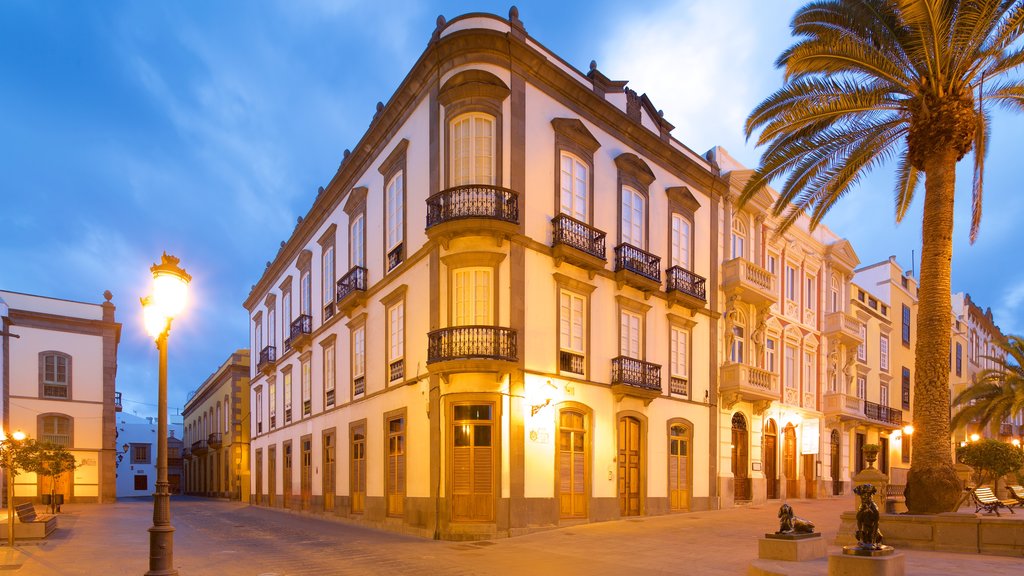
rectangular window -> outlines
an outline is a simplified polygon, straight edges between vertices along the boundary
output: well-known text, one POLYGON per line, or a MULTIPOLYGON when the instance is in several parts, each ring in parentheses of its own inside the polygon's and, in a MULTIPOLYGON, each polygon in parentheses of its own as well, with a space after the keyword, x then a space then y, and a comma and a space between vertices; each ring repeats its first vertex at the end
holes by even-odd
POLYGON ((560 366, 561 371, 579 374, 584 374, 585 346, 585 316, 586 304, 583 296, 566 290, 560 290, 559 326, 560 366))
POLYGON ((451 122, 451 186, 457 186, 477 184, 488 185, 495 185, 495 123, 493 117, 478 113, 471 113, 460 116, 451 122))
POLYGON ((360 326, 352 329, 352 365, 353 395, 357 396, 365 393, 365 326, 360 326))
POLYGON ((453 405, 450 452, 451 456, 450 470, 452 502, 452 519, 456 521, 493 521, 495 490, 495 472, 496 462, 494 444, 497 437, 494 433, 494 412, 492 404, 453 405))
POLYGON ((351 446, 350 451, 350 478, 351 512, 358 514, 363 513, 365 505, 366 487, 366 443, 365 424, 361 424, 350 429, 351 446))
POLYGON ((388 324, 387 331, 388 343, 389 382, 404 380, 404 301, 399 301, 387 309, 388 324))
POLYGON ((263 350, 263 338, 262 321, 260 316, 257 316, 254 322, 254 338, 256 346, 255 347, 257 353, 263 350))
POLYGON ((795 347, 787 345, 785 346, 784 369, 784 379, 786 388, 793 389, 797 388, 797 351, 795 347))
POLYGON ((292 375, 290 370, 283 372, 283 384, 284 412, 284 423, 287 424, 291 422, 292 418, 292 375))
POLYGON ((349 248, 350 246, 350 259, 351 267, 365 267, 365 215, 361 213, 353 217, 350 227, 349 248))
POLYGON ((257 387, 255 391, 256 419, 256 434, 262 434, 263 430, 263 424, 264 420, 263 415, 263 392, 261 387, 257 387))
POLYGON ((902 435, 901 454, 901 461, 905 464, 909 464, 911 460, 911 436, 904 434, 902 435))
POLYGON ((902 341, 904 345, 909 346, 911 341, 911 311, 910 307, 903 303, 902 308, 902 341))
POLYGON ((400 516, 404 514, 404 503, 406 490, 405 431, 405 421, 403 417, 394 417, 387 420, 388 445, 386 477, 387 512, 388 516, 400 516))
POLYGON ((880 386, 880 405, 884 407, 889 407, 889 388, 887 383, 881 383, 880 386))
POLYGON ((335 367, 335 344, 332 342, 323 348, 323 386, 325 393, 325 407, 331 407, 335 405, 336 370, 335 367))
POLYGON ((323 302, 326 307, 329 304, 333 303, 335 294, 335 247, 332 245, 325 248, 322 258, 323 302))
POLYGON ((275 309, 272 305, 267 312, 267 330, 268 346, 276 346, 276 318, 275 309))
POLYGON ((288 348, 287 344, 290 337, 290 326, 292 319, 291 294, 290 290, 282 293, 282 326, 283 336, 282 341, 286 344, 285 348, 288 348))
POLYGON ((148 475, 143 474, 139 474, 134 476, 134 490, 148 490, 148 475))
POLYGON ((907 367, 902 367, 902 374, 901 389, 902 397, 902 410, 909 410, 911 401, 911 382, 910 369, 907 367))
POLYGON ((270 429, 272 430, 276 428, 276 417, 277 397, 276 384, 274 380, 270 379, 268 384, 269 404, 269 419, 270 429))
POLYGON ((65 399, 69 398, 70 366, 70 357, 61 353, 41 354, 43 367, 42 389, 42 398, 56 398, 65 399))
POLYGON ((805 302, 805 308, 809 310, 815 310, 816 304, 815 279, 812 277, 806 277, 805 302))
POLYGON ((644 217, 645 213, 644 198, 639 192, 631 188, 623 186, 621 195, 622 197, 620 230, 622 242, 646 250, 645 236, 644 232, 645 226, 644 217))
POLYGON ((562 151, 560 158, 561 163, 560 178, 560 212, 583 222, 588 222, 588 189, 589 182, 588 165, 574 155, 562 151))
POLYGON ((304 271, 300 277, 300 314, 307 315, 311 315, 311 275, 309 271, 304 271))
POLYGON ((493 325, 491 306, 492 292, 492 280, 493 268, 464 268, 456 270, 453 274, 453 326, 482 325, 493 325))
POLYGON ((815 368, 815 358, 813 353, 809 352, 805 352, 803 391, 807 392, 814 391, 816 387, 815 368))
POLYGON ((620 355, 635 359, 641 359, 641 336, 640 332, 641 322, 641 317, 637 314, 623 310, 620 314, 620 355))
POLYGON ((669 349, 671 385, 670 389, 674 390, 681 390, 681 393, 686 394, 688 379, 689 381, 689 331, 683 328, 672 326, 670 330, 669 340, 670 350, 669 349))
POLYGON ((303 418, 311 415, 311 361, 309 357, 301 362, 302 411, 303 418))
POLYGON ((786 299, 796 302, 797 298, 796 269, 790 266, 786 266, 786 299))
POLYGON ((859 330, 861 342, 857 348, 857 359, 862 362, 866 362, 866 355, 867 331, 866 324, 862 323, 859 326, 859 330))
POLYGON ((673 213, 671 221, 672 225, 671 236, 671 266, 678 266, 687 270, 691 270, 691 257, 690 253, 691 239, 691 225, 689 220, 677 213, 673 213))
POLYGON ((732 330, 733 334, 732 345, 730 351, 730 360, 734 363, 744 363, 744 350, 745 346, 744 333, 744 326, 738 322, 732 322, 733 326, 732 330))
POLYGON ((151 444, 131 444, 131 464, 149 464, 151 461, 151 444))
POLYGON ((957 377, 962 376, 962 347, 961 343, 957 342, 956 345, 955 371, 957 377))
POLYGON ((880 335, 879 347, 880 361, 880 369, 884 371, 889 371, 889 340, 888 336, 883 334, 884 335, 880 335))
POLYGON ((776 371, 776 341, 771 338, 767 338, 765 345, 765 369, 773 373, 776 371))
POLYGON ((766 267, 767 271, 773 275, 775 275, 777 270, 777 256, 773 254, 767 254, 766 267))
POLYGON ((866 399, 866 377, 862 376, 858 376, 856 382, 857 386, 856 391, 857 397, 860 399, 866 399))
POLYGON ((400 262, 401 258, 394 258, 390 256, 396 249, 400 249, 404 239, 404 174, 401 170, 390 179, 387 185, 386 197, 387 207, 386 238, 387 244, 386 248, 389 255, 389 270, 400 262))

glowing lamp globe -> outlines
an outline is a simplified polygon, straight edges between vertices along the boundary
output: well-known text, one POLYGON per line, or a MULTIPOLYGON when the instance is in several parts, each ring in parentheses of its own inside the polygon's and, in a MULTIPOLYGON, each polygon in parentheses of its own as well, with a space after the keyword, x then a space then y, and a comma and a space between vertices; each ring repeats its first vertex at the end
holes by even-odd
POLYGON ((147 332, 155 340, 163 333, 167 325, 167 317, 161 308, 154 303, 152 296, 148 296, 142 299, 144 325, 147 332))
POLYGON ((154 287, 152 299, 152 304, 161 310, 164 317, 169 318, 174 318, 184 310, 188 299, 188 290, 191 277, 185 270, 178 265, 180 260, 176 257, 163 253, 161 263, 153 265, 151 269, 154 280, 154 287))
POLYGON ((980 439, 980 435, 976 433, 974 433, 970 435, 970 438, 971 442, 976 442, 980 439))
POLYGON ((907 435, 911 435, 913 434, 915 429, 914 429, 913 425, 907 424, 909 425, 904 426, 902 429, 903 434, 907 435))

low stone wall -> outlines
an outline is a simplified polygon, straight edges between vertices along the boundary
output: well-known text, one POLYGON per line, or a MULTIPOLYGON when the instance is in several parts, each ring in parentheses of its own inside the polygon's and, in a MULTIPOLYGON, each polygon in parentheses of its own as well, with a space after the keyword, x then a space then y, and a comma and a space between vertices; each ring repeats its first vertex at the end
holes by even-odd
MULTIPOLYGON (((1024 516, 1017 518, 1010 516, 999 517, 966 513, 946 513, 934 515, 884 514, 880 515, 880 529, 886 544, 899 548, 1008 556, 1024 557, 1024 516)), ((845 545, 855 543, 854 533, 856 529, 856 512, 842 512, 840 528, 837 533, 836 545, 845 545)))

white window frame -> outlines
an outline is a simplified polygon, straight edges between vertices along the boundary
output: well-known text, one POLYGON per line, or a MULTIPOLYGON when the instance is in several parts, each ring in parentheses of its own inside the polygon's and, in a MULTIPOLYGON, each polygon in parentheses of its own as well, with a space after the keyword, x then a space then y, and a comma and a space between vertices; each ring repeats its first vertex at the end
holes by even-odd
POLYGON ((388 327, 388 341, 389 345, 388 358, 388 362, 391 363, 404 358, 404 333, 405 329, 404 300, 400 300, 387 308, 388 327))
POLYGON ((560 212, 585 223, 588 221, 589 183, 589 164, 578 156, 563 150, 560 154, 560 212))
POLYGON ((669 343, 669 360, 670 376, 683 379, 689 381, 690 331, 686 328, 674 325, 670 326, 669 343))
POLYGON ((642 359, 643 345, 643 315, 630 310, 620 309, 620 338, 619 355, 622 356, 635 359, 642 359))
POLYGON ((494 316, 493 295, 494 269, 490 267, 463 267, 452 271, 452 326, 481 325, 492 325, 494 316))
POLYGON ((263 391, 261 387, 257 387, 255 395, 256 413, 256 433, 260 435, 263 431, 263 424, 264 420, 263 413, 263 391))
POLYGON ((323 300, 324 307, 334 301, 335 271, 335 249, 332 244, 324 250, 322 257, 323 300))
POLYGON ((351 265, 350 268, 361 267, 365 267, 366 263, 365 256, 365 214, 361 212, 352 219, 350 226, 349 243, 349 256, 351 265))
POLYGON ((796 302, 799 296, 796 280, 796 268, 787 264, 785 267, 785 273, 786 285, 785 292, 787 300, 796 302))
POLYGON ((776 339, 772 337, 767 337, 765 343, 765 369, 770 372, 775 373, 776 371, 776 339))
POLYGON ((586 318, 587 302, 586 297, 570 290, 561 289, 559 299, 559 345, 561 350, 584 356, 586 345, 586 318))
POLYGON ((324 402, 325 407, 329 407, 337 404, 336 389, 336 371, 335 342, 333 342, 323 347, 323 372, 325 397, 324 402), (335 391, 335 398, 330 402, 327 401, 327 392, 335 391))
POLYGON ((787 389, 796 389, 798 385, 797 380, 798 373, 797 348, 794 346, 786 344, 784 347, 784 384, 787 389))
POLYGON ((293 414, 292 409, 292 372, 289 370, 283 372, 282 377, 283 396, 285 416, 285 424, 291 423, 293 414))
POLYGON ((831 312, 836 312, 841 311, 840 305, 841 289, 838 279, 834 275, 831 279, 831 312))
POLYGON ((300 369, 301 390, 302 398, 302 417, 311 416, 312 412, 311 383, 311 359, 307 358, 301 362, 300 369))
POLYGON ((312 314, 311 305, 312 300, 311 277, 311 272, 307 270, 301 273, 300 278, 300 314, 310 315, 312 314))
POLYGON ((815 379, 814 377, 816 361, 814 352, 804 351, 804 374, 803 391, 810 391, 814 389, 814 385, 815 379))
POLYGON ((859 329, 861 341, 857 348, 857 357, 858 361, 865 362, 867 361, 867 352, 866 348, 867 344, 867 329, 865 323, 860 323, 859 329))
POLYGON ((745 258, 745 248, 747 231, 746 226, 738 217, 734 217, 732 222, 731 231, 731 259, 745 258))
POLYGON ((815 291, 816 279, 814 276, 806 276, 806 285, 804 297, 805 297, 805 307, 807 310, 814 311, 816 307, 816 289, 815 291))
POLYGON ((276 306, 270 306, 267 311, 267 328, 268 346, 276 346, 276 306))
POLYGON ((882 382, 879 388, 879 403, 881 406, 888 407, 890 398, 889 397, 889 388, 888 383, 882 382))
POLYGON ((386 252, 389 253, 404 241, 404 171, 399 169, 389 181, 386 188, 387 200, 386 247, 386 252))
POLYGON ((496 137, 497 122, 494 116, 479 112, 471 112, 454 117, 450 123, 450 186, 475 185, 494 185, 496 181, 496 137), (489 158, 484 157, 480 152, 486 149, 489 158), (488 170, 489 174, 482 173, 482 168, 488 170), (472 141, 468 143, 464 142, 467 138, 472 141))
POLYGON ((865 376, 859 374, 856 379, 856 394, 857 398, 864 400, 866 397, 867 380, 865 376))
POLYGON ((678 266, 688 271, 692 270, 692 256, 691 252, 692 240, 692 223, 689 218, 678 212, 672 212, 671 219, 670 241, 671 245, 670 266, 678 266))
POLYGON ((638 190, 623 184, 621 192, 621 206, 620 231, 622 243, 628 244, 641 249, 646 250, 645 232, 646 228, 645 216, 646 210, 646 199, 638 190))
POLYGON ((354 378, 365 377, 365 326, 359 326, 352 329, 352 342, 353 350, 352 373, 354 378))
POLYGON ((291 315, 291 292, 290 290, 282 294, 282 324, 283 336, 282 341, 286 343, 290 337, 290 329, 292 320, 291 315))
POLYGON ((271 429, 276 428, 276 423, 277 405, 276 401, 277 397, 277 388, 275 380, 271 380, 268 384, 268 401, 269 415, 271 422, 271 429))
POLYGON ((879 351, 880 369, 883 371, 889 371, 889 337, 885 334, 881 334, 879 340, 879 351))

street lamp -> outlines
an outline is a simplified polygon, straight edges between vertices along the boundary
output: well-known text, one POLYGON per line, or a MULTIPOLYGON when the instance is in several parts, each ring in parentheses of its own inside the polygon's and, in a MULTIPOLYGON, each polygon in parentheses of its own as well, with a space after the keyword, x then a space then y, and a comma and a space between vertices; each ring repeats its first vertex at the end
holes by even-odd
POLYGON ((145 576, 178 575, 173 566, 173 537, 174 529, 170 522, 169 489, 167 473, 167 340, 173 318, 182 312, 186 304, 191 276, 178 266, 179 259, 164 252, 160 263, 150 267, 154 278, 152 295, 142 298, 144 324, 148 333, 154 338, 159 354, 158 428, 157 478, 154 497, 153 525, 150 529, 150 550, 149 569, 145 576))
POLYGON ((13 480, 14 474, 13 470, 14 466, 14 451, 19 443, 25 439, 26 435, 20 430, 15 431, 9 440, 1 428, 0 430, 0 443, 2 446, 5 460, 4 462, 6 475, 8 512, 8 546, 13 549, 15 540, 14 533, 14 485, 13 480))

